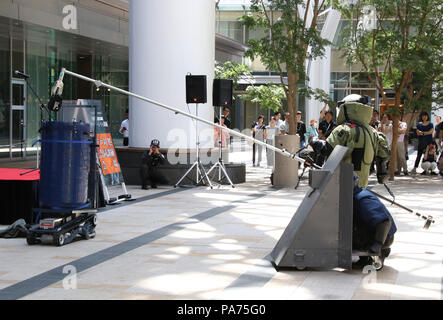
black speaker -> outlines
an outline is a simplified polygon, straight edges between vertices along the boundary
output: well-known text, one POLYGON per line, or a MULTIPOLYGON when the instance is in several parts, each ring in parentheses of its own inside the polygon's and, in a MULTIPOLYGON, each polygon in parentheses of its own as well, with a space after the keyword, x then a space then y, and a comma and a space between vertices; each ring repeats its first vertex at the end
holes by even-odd
POLYGON ((232 104, 233 84, 233 80, 221 79, 214 79, 213 86, 213 106, 225 106, 230 107, 232 104))
POLYGON ((203 104, 207 102, 207 83, 206 85, 207 80, 205 75, 186 75, 186 103, 189 104, 193 103, 195 104, 200 103, 204 103, 203 104))

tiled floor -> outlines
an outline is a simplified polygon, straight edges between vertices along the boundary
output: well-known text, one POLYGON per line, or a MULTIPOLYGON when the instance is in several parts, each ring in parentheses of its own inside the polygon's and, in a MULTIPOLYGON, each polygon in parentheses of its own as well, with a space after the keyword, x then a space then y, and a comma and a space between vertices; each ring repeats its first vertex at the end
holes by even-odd
MULTIPOLYGON (((377 273, 364 273, 358 270, 346 271, 339 269, 327 271, 288 271, 276 272, 267 258, 308 190, 306 178, 297 190, 271 188, 269 181, 270 169, 247 167, 247 182, 233 189, 227 186, 212 190, 204 188, 185 189, 157 198, 124 206, 117 206, 98 214, 97 238, 87 241, 80 241, 61 247, 46 245, 27 246, 25 239, 0 239, 0 297, 5 288, 39 275, 31 285, 40 290, 29 292, 30 285, 19 288, 22 299, 321 299, 442 299, 443 253, 443 179, 439 177, 420 176, 398 177, 390 186, 396 196, 396 201, 415 210, 436 216, 436 223, 428 230, 422 229, 424 221, 399 208, 386 204, 394 217, 398 228, 390 257, 386 260, 384 269, 377 273), (75 274, 67 267, 65 274, 52 270, 59 266, 80 265, 79 260, 85 257, 92 263, 86 269, 75 274), (55 275, 57 280, 47 286, 39 288, 38 281, 55 275)), ((136 198, 173 189, 143 190, 130 186, 129 191, 136 198)), ((376 186, 374 190, 387 195, 382 186, 376 186)))

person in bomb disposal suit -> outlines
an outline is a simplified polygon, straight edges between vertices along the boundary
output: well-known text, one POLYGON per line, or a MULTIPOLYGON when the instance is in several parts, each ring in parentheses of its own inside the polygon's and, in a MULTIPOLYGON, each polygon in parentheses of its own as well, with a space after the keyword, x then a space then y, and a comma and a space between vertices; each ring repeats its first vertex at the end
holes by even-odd
POLYGON ((158 166, 165 164, 166 160, 164 156, 160 152, 160 141, 155 139, 151 141, 150 149, 143 152, 141 170, 142 185, 142 189, 147 190, 148 188, 148 182, 150 182, 151 188, 157 188, 157 184, 169 184, 169 180, 159 171, 158 166))
POLYGON ((383 133, 377 131, 369 125, 373 111, 371 104, 371 98, 367 96, 362 96, 355 94, 351 94, 339 102, 339 112, 337 116, 337 122, 338 126, 333 130, 326 140, 313 140, 310 144, 316 153, 324 157, 328 157, 336 145, 346 146, 348 150, 343 161, 354 164, 354 171, 359 178, 359 185, 365 189, 368 184, 369 172, 372 163, 375 157, 377 169, 377 181, 382 184, 385 183, 388 177, 387 166, 386 164, 390 154, 387 140, 383 133))

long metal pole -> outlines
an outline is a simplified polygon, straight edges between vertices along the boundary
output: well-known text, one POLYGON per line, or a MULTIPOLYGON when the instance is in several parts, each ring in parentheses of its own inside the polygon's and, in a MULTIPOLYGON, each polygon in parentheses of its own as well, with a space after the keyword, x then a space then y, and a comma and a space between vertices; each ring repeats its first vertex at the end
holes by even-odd
MULTIPOLYGON (((182 110, 174 108, 159 102, 150 99, 145 97, 113 86, 105 83, 99 80, 95 80, 79 74, 75 73, 64 68, 62 68, 59 79, 63 79, 65 74, 72 75, 70 76, 76 77, 85 81, 92 82, 97 87, 104 87, 121 93, 150 103, 156 105, 174 112, 204 123, 214 127, 228 131, 231 134, 243 138, 252 142, 266 147, 274 151, 299 162, 304 164, 306 161, 295 154, 292 154, 286 150, 277 148, 271 145, 243 134, 236 131, 223 126, 219 125, 207 120, 182 111, 182 110)), ((309 164, 316 168, 322 168, 314 164, 309 164)))

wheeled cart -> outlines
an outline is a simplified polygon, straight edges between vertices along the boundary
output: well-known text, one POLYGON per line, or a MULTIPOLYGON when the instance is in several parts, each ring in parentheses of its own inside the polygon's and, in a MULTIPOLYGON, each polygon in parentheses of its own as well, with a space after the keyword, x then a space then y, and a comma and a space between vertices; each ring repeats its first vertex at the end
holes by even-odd
POLYGON ((38 223, 31 226, 28 230, 26 238, 28 245, 34 245, 39 243, 52 241, 53 245, 60 246, 70 243, 76 239, 83 239, 87 240, 95 237, 95 228, 97 224, 97 220, 96 209, 68 210, 33 209, 39 216, 38 223))

